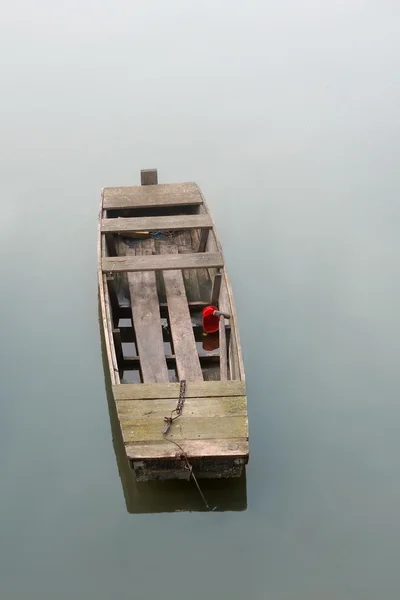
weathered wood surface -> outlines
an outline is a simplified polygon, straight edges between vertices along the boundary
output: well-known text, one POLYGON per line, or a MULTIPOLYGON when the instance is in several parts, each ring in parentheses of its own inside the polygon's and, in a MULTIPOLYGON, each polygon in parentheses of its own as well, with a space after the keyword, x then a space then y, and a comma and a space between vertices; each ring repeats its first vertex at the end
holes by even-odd
MULTIPOLYGON (((231 314, 230 324, 231 326, 231 332, 229 344, 229 364, 230 378, 245 380, 245 374, 239 334, 237 322, 237 318, 230 281, 227 272, 226 268, 224 268, 222 277, 219 301, 219 307, 221 311, 231 314)), ((215 234, 215 227, 209 236, 206 249, 207 253, 222 252, 221 246, 219 241, 215 234)), ((207 212, 207 206, 205 202, 201 207, 201 212, 207 212)))
POLYGON ((117 233, 126 234, 143 231, 161 231, 193 229, 208 229, 212 228, 212 223, 209 215, 175 215, 168 216, 113 218, 103 219, 101 226, 103 233, 117 233))
POLYGON ((183 205, 198 205, 202 203, 202 199, 198 188, 196 184, 188 182, 189 183, 178 183, 124 187, 118 187, 104 188, 103 193, 103 209, 115 209, 147 207, 163 207, 183 205))
MULTIPOLYGON (((209 271, 206 267, 202 269, 197 269, 195 272, 197 276, 199 287, 199 294, 198 298, 203 301, 209 304, 210 291, 211 287, 211 281, 209 271)), ((199 248, 200 244, 201 233, 208 230, 202 230, 194 229, 190 231, 192 252, 200 252, 199 248)))
MULTIPOLYGON (((221 418, 231 416, 246 416, 246 396, 234 396, 232 397, 196 398, 189 398, 185 400, 184 409, 182 415, 186 417, 221 418)), ((176 399, 153 399, 151 400, 143 400, 117 401, 117 409, 120 420, 134 421, 136 419, 156 419, 162 423, 165 416, 169 415, 176 407, 176 399)))
MULTIPOLYGON (((140 360, 140 365, 143 382, 149 383, 160 382, 168 382, 168 371, 165 357, 163 337, 156 280, 156 275, 154 271, 128 273, 128 284, 131 301, 132 321, 135 333, 137 350, 140 360)), ((145 240, 135 248, 125 247, 125 251, 128 255, 137 253, 146 254, 152 252, 152 240, 145 240)))
POLYGON ((115 281, 113 275, 107 275, 106 277, 107 283, 107 287, 109 295, 111 308, 111 314, 114 327, 118 324, 120 309, 119 302, 116 290, 115 281))
POLYGON ((103 272, 122 272, 145 271, 171 270, 194 269, 201 268, 222 267, 224 262, 220 253, 193 253, 191 254, 182 254, 143 256, 123 256, 103 258, 102 263, 102 268, 103 272))
MULTIPOLYGON (((185 288, 182 272, 178 270, 163 271, 163 276, 166 294, 169 318, 169 322, 174 352, 176 356, 177 373, 180 380, 192 381, 203 380, 203 377, 197 350, 185 288)), ((168 246, 165 244, 160 248, 163 253, 177 252, 176 247, 168 246)))
POLYGON ((157 185, 158 183, 158 176, 157 169, 142 169, 141 172, 141 185, 157 185))
POLYGON ((221 286, 222 276, 222 274, 219 269, 215 274, 213 279, 212 286, 210 302, 211 305, 219 307, 219 298, 221 286))
MULTIPOLYGON (((195 440, 181 440, 179 443, 187 455, 192 458, 221 457, 244 458, 248 457, 249 447, 248 441, 244 438, 229 439, 195 440)), ((180 451, 174 444, 163 441, 147 443, 146 442, 130 443, 125 446, 127 457, 132 460, 166 458, 173 458, 179 455, 180 451)))
POLYGON ((123 358, 123 351, 122 346, 121 333, 119 328, 115 327, 114 329, 113 327, 113 340, 115 348, 116 355, 118 366, 120 372, 122 370, 123 358))
MULTIPOLYGON (((103 329, 107 355, 111 379, 112 384, 120 384, 120 379, 116 354, 113 337, 113 324, 110 305, 110 300, 107 279, 107 275, 101 272, 101 262, 106 256, 107 250, 105 240, 105 236, 101 235, 100 221, 99 220, 98 231, 98 268, 99 290, 103 329)), ((104 218, 106 214, 105 211, 100 210, 100 215, 104 218)))
MULTIPOLYGON (((189 309, 191 314, 196 313, 200 315, 202 310, 209 305, 209 299, 206 301, 192 301, 188 302, 189 309)), ((126 318, 130 319, 131 317, 130 306, 124 306, 120 306, 119 311, 119 318, 126 318)), ((161 317, 166 316, 167 312, 167 302, 160 302, 160 307, 161 317)))
MULTIPOLYGON (((174 398, 178 400, 180 387, 180 383, 171 383, 139 384, 122 384, 113 386, 114 399, 118 400, 174 398)), ((218 381, 192 381, 187 383, 186 390, 186 398, 195 397, 219 397, 242 396, 246 395, 245 383, 242 381, 228 381, 224 382, 218 381)))
POLYGON ((198 355, 197 348, 192 326, 190 314, 188 307, 182 273, 181 271, 166 271, 164 274, 164 280, 168 304, 169 317, 169 321, 174 351, 176 358, 177 371, 179 379, 189 381, 203 380, 202 372, 198 355))
MULTIPOLYGON (((106 188, 103 192, 104 203, 102 217, 99 221, 99 237, 104 241, 115 238, 116 256, 107 256, 107 250, 100 255, 99 276, 104 287, 106 280, 103 274, 112 273, 122 281, 124 297, 117 288, 119 304, 125 307, 129 301, 128 291, 138 299, 139 288, 144 294, 139 313, 145 317, 149 308, 149 294, 144 291, 147 286, 156 291, 150 306, 150 313, 157 307, 158 337, 156 345, 151 339, 146 321, 142 322, 143 338, 137 327, 139 321, 132 304, 132 320, 136 329, 131 328, 131 337, 135 336, 145 384, 121 384, 114 364, 109 365, 114 380, 113 391, 128 458, 136 462, 135 471, 146 478, 146 468, 164 479, 167 474, 169 461, 158 467, 157 459, 171 459, 171 468, 179 471, 180 451, 171 441, 176 440, 197 466, 205 457, 217 470, 208 476, 219 477, 231 472, 230 465, 244 465, 248 458, 248 428, 243 365, 239 339, 236 333, 236 317, 229 281, 224 271, 216 277, 213 298, 211 294, 212 275, 224 266, 221 247, 202 194, 195 184, 173 184, 157 186, 157 170, 146 170, 141 173, 142 186, 132 188, 106 188), (219 309, 232 315, 232 320, 220 319, 219 344, 220 361, 216 352, 203 359, 199 357, 195 341, 201 331, 197 321, 203 306, 198 307, 198 314, 191 314, 187 301, 207 303, 212 299, 217 306, 218 286, 221 282, 219 309), (185 407, 182 416, 174 423, 165 439, 162 435, 164 419, 175 408, 179 395, 179 383, 169 383, 167 369, 176 366, 180 378, 197 378, 187 383, 185 407), (160 246, 165 240, 143 239, 133 249, 124 244, 123 235, 132 236, 139 231, 177 230, 169 242, 174 250, 166 255, 160 246), (166 356, 164 342, 166 331, 161 326, 160 302, 168 301, 169 322, 172 341, 171 355, 166 356), (144 374, 145 365, 158 367, 161 363, 164 372, 160 380, 152 373, 144 374), (118 219, 104 218, 107 209, 120 210, 118 219), (143 359, 140 339, 146 340, 149 358, 143 359), (152 280, 149 287, 142 279, 150 276, 152 280), (158 347, 159 356, 154 358, 154 347, 158 347), (227 357, 227 341, 229 345, 229 370, 227 357), (197 380, 199 376, 207 381, 197 380)), ((127 327, 121 327, 119 332, 115 329, 108 363, 115 362, 115 349, 118 355, 120 368, 138 366, 138 357, 121 357, 121 341, 125 339, 127 327)), ((117 306, 112 289, 103 304, 106 320, 110 321, 110 299, 115 313, 121 318, 122 308, 117 306)))
POLYGON ((204 229, 201 233, 197 252, 203 252, 205 251, 208 239, 209 233, 208 229, 204 229))
MULTIPOLYGON (((168 439, 176 440, 191 439, 214 439, 247 438, 248 434, 247 420, 247 416, 232 416, 219 418, 205 417, 186 417, 184 413, 171 427, 168 433, 168 439)), ((164 439, 162 431, 164 426, 163 419, 136 419, 129 421, 124 419, 120 420, 124 443, 143 441, 155 441, 164 439)))
MULTIPOLYGON (((135 331, 130 327, 120 327, 121 333, 121 341, 124 343, 132 342, 136 342, 135 331)), ((200 324, 193 327, 195 341, 199 342, 203 340, 203 330, 200 324)), ((170 336, 167 330, 164 327, 162 330, 163 334, 163 338, 164 342, 170 341, 170 336)))
POLYGON ((228 378, 228 365, 227 344, 226 339, 225 318, 222 316, 220 316, 219 321, 219 325, 220 357, 220 377, 221 381, 226 381, 228 378))
POLYGON ((168 371, 166 363, 160 314, 156 284, 155 272, 141 272, 139 273, 129 273, 128 278, 131 297, 132 314, 143 382, 168 382, 168 371))

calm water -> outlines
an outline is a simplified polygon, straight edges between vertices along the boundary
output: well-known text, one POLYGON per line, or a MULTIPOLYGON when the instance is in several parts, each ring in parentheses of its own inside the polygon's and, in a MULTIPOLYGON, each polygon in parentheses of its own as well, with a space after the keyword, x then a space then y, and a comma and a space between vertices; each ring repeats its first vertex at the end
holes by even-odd
POLYGON ((0 586, 3 600, 136 599, 329 600, 398 600, 400 592, 399 557, 400 544, 399 393, 400 386, 399 269, 400 9, 395 1, 297 2, 141 2, 72 0, 64 9, 47 0, 19 0, 3 9, 0 28, 1 74, 0 248, 1 252, 0 431, 0 586), (140 168, 158 167, 161 182, 196 180, 204 191, 218 225, 236 297, 247 371, 252 455, 247 475, 247 490, 223 488, 220 511, 202 512, 194 489, 171 488, 138 494, 133 486, 125 499, 113 446, 103 372, 97 316, 96 225, 100 187, 138 183, 140 168))

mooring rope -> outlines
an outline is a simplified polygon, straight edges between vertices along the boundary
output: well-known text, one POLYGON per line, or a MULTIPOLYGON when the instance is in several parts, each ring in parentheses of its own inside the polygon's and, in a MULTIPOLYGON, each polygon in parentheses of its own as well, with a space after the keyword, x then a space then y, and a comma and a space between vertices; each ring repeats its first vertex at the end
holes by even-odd
POLYGON ((182 413, 185 400, 186 386, 186 380, 180 380, 180 389, 177 407, 171 411, 170 417, 165 417, 164 419, 165 425, 162 431, 162 434, 165 440, 172 443, 181 450, 181 454, 180 458, 185 460, 188 469, 190 474, 188 478, 192 477, 201 497, 204 502, 207 509, 214 511, 217 507, 211 508, 206 499, 203 493, 196 477, 193 471, 193 467, 189 461, 187 454, 180 444, 171 439, 166 437, 167 434, 172 424, 182 413), (175 417, 171 416, 176 413, 175 417))

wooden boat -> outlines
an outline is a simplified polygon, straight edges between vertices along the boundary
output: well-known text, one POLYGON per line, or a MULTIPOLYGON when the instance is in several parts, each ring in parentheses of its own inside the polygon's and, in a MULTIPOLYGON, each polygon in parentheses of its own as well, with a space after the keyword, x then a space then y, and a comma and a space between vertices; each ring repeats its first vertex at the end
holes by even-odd
POLYGON ((217 233, 205 201, 197 185, 193 183, 158 184, 157 170, 141 170, 141 186, 103 188, 99 215, 98 268, 101 318, 109 375, 127 459, 138 481, 174 479, 239 477, 242 473, 249 457, 247 407, 244 370, 234 302, 217 233), (217 330, 212 333, 203 311, 208 308, 217 330))

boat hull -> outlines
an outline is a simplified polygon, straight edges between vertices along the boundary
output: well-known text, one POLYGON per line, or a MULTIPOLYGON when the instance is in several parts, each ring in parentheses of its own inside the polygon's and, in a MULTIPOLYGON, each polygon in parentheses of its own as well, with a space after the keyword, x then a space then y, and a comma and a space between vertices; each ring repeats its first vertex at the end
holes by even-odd
POLYGON ((125 188, 105 188, 102 193, 99 217, 98 252, 98 269, 101 324, 106 352, 106 363, 127 460, 138 481, 181 479, 216 479, 241 477, 249 458, 247 403, 244 368, 238 326, 232 291, 215 225, 199 188, 193 183, 159 185, 153 171, 142 171, 142 185, 125 188), (205 336, 202 310, 211 305, 218 309, 219 331, 205 336))

